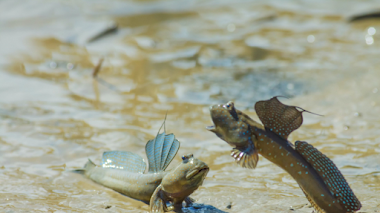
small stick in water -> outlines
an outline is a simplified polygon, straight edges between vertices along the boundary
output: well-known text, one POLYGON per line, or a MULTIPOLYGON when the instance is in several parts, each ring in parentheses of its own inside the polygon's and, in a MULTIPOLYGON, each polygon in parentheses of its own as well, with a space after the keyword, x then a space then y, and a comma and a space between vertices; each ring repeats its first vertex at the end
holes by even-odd
POLYGON ((104 57, 101 57, 98 62, 98 64, 94 67, 92 75, 96 80, 98 82, 104 86, 110 89, 115 91, 120 92, 117 87, 113 85, 98 77, 98 73, 100 72, 102 64, 104 60, 104 57))
POLYGON ((92 74, 94 78, 96 78, 101 68, 102 64, 104 60, 104 57, 101 57, 98 62, 98 63, 93 70, 93 73, 92 74))

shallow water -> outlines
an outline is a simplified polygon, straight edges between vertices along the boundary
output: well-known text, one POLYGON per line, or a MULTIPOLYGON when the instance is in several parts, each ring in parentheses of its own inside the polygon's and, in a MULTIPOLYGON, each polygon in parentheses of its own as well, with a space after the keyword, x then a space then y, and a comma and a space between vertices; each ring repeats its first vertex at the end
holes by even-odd
MULTIPOLYGON (((35 0, 22 5, 10 0, 0 2, 0 17, 3 22, 0 26, 0 180, 0 210, 4 212, 147 212, 149 207, 144 203, 128 198, 69 171, 83 166, 89 158, 99 163, 103 150, 129 150, 144 156, 145 143, 154 137, 167 111, 166 132, 173 132, 182 143, 178 156, 190 153, 206 162, 211 169, 202 187, 192 195, 197 201, 227 212, 313 212, 294 180, 284 171, 261 157, 257 169, 249 170, 237 167, 229 155, 230 147, 205 129, 211 122, 207 106, 234 100, 237 107, 257 119, 253 107, 255 102, 277 95, 287 96, 291 99, 281 99, 285 104, 295 105, 324 116, 304 114, 304 125, 290 136, 290 141, 301 140, 307 141, 331 158, 341 170, 363 206, 360 212, 375 212, 380 210, 380 77, 379 44, 380 20, 370 20, 353 23, 345 21, 349 15, 372 9, 380 1, 326 1, 318 4, 310 1, 238 1, 232 5, 229 1, 80 1, 71 2, 35 0), (119 30, 92 42, 86 42, 90 29, 103 26, 111 20, 119 24, 119 30), (92 70, 101 57, 105 59, 97 81, 91 77, 92 70)), ((177 156, 171 167, 181 161, 177 156)))

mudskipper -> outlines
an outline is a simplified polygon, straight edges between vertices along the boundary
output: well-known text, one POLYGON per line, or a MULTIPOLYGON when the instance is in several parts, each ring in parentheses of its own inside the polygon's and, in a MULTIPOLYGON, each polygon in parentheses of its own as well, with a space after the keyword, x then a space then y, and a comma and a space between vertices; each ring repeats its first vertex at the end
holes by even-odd
POLYGON ((308 143, 303 141, 296 141, 295 146, 287 140, 289 134, 301 126, 303 121, 302 113, 307 111, 295 106, 288 106, 283 104, 275 97, 269 100, 260 101, 255 104, 256 113, 263 124, 263 126, 253 120, 248 116, 235 108, 233 102, 229 102, 224 105, 215 105, 210 107, 210 113, 214 125, 206 128, 213 132, 220 138, 233 147, 231 155, 242 167, 254 169, 259 161, 258 154, 259 154, 280 167, 290 174, 297 182, 309 201, 318 213, 345 213, 358 211, 361 207, 361 204, 354 194, 343 176, 336 166, 330 159, 308 143))
POLYGON ((164 171, 176 155, 181 143, 175 138, 174 134, 166 134, 165 131, 157 136, 155 139, 148 141, 145 147, 149 165, 148 173, 143 173, 146 169, 146 164, 143 158, 138 155, 131 152, 121 151, 109 151, 103 153, 102 166, 97 166, 90 159, 82 169, 77 170, 93 181, 105 186, 130 197, 150 203, 150 212, 181 211, 183 201, 185 201, 187 206, 192 205, 192 200, 189 196, 202 184, 210 168, 203 162, 195 157, 191 154, 182 157, 182 162, 174 169, 170 171, 164 171), (168 201, 171 205, 167 205, 168 201))

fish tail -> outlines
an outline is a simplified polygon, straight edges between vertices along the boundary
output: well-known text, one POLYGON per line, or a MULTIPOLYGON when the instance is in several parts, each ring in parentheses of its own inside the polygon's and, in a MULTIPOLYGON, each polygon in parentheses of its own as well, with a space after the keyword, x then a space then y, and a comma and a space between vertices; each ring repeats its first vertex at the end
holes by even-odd
POLYGON ((95 165, 97 164, 93 163, 89 158, 88 161, 85 165, 84 168, 85 171, 87 171, 97 166, 95 165))
POLYGON ((84 175, 84 174, 86 170, 83 168, 74 170, 70 171, 78 174, 84 175))
POLYGON ((72 171, 72 172, 84 175, 86 171, 88 171, 97 166, 95 165, 97 164, 93 163, 89 158, 88 161, 85 165, 84 168, 77 169, 72 171))

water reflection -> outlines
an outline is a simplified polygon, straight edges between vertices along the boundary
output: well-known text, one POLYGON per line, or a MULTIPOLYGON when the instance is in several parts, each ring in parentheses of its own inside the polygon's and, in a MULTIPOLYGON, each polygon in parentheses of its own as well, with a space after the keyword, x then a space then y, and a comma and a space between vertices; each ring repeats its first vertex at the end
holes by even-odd
POLYGON ((367 30, 367 35, 366 33, 365 40, 367 45, 372 45, 374 42, 374 38, 373 36, 375 35, 376 31, 377 30, 373 27, 369 27, 367 30))
POLYGON ((313 35, 308 35, 307 40, 309 43, 314 43, 315 40, 315 36, 313 35))
POLYGON ((371 35, 367 35, 366 34, 365 39, 367 45, 372 45, 374 43, 374 39, 371 35))
POLYGON ((376 29, 373 27, 369 27, 367 31, 369 33, 367 34, 372 36, 376 33, 376 29))

